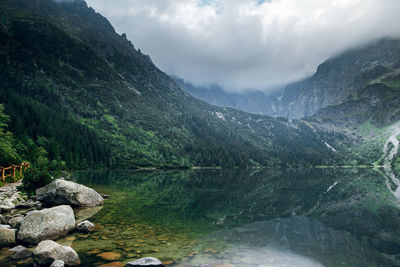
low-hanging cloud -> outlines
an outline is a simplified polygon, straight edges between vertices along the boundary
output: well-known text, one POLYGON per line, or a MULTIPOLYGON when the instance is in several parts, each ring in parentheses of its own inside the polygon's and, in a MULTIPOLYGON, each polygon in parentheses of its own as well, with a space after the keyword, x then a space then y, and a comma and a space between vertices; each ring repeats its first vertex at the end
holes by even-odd
POLYGON ((270 90, 311 75, 322 61, 347 49, 365 44, 378 38, 400 36, 399 0, 273 0, 267 1, 253 0, 87 0, 88 4, 107 17, 120 33, 125 32, 133 43, 145 53, 150 55, 156 65, 169 74, 179 76, 197 85, 218 84, 231 91, 242 91, 247 89, 270 90))

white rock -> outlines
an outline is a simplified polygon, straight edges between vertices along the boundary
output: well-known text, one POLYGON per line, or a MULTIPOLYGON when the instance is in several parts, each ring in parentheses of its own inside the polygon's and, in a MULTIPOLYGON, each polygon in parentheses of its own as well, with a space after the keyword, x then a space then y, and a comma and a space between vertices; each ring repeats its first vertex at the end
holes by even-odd
POLYGON ((62 236, 64 236, 69 232, 75 228, 75 219, 73 211, 71 207, 66 205, 54 207, 53 208, 45 209, 30 214, 23 218, 19 223, 19 230, 17 235, 17 239, 32 244, 36 244, 43 240, 52 239, 56 239, 62 236))
POLYGON ((95 225, 91 222, 87 220, 84 221, 79 223, 78 222, 76 229, 81 232, 91 232, 95 229, 95 225))
POLYGON ((66 204, 76 206, 86 206, 88 207, 102 205, 104 201, 101 195, 94 190, 90 188, 73 182, 60 179, 57 179, 48 185, 44 187, 40 188, 36 190, 36 194, 37 198, 43 201, 48 203, 57 205, 62 204, 66 204))
POLYGON ((78 254, 70 247, 66 246, 62 246, 55 242, 50 240, 46 240, 41 242, 40 242, 33 252, 34 256, 34 260, 36 264, 43 265, 49 265, 53 263, 58 260, 63 261, 67 265, 72 266, 80 264, 80 260, 78 254))
POLYGON ((50 267, 63 267, 65 266, 64 261, 60 260, 55 260, 57 261, 54 261, 50 267))
POLYGON ((12 209, 16 208, 15 207, 15 204, 13 203, 13 199, 7 199, 3 201, 2 205, 4 205, 10 207, 12 209))
POLYGON ((146 257, 130 262, 129 262, 124 266, 127 267, 133 267, 150 266, 162 267, 164 266, 161 262, 161 261, 156 258, 150 257, 146 257))

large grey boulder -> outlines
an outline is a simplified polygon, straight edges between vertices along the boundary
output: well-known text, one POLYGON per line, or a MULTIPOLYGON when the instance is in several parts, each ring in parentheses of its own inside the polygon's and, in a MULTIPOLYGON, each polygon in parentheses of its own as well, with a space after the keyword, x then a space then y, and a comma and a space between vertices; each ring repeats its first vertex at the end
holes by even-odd
POLYGON ((54 261, 58 260, 63 261, 67 265, 72 266, 80 264, 80 260, 78 254, 70 247, 66 246, 62 246, 55 242, 50 240, 47 240, 40 242, 33 252, 34 258, 35 263, 41 265, 51 265, 54 261))
POLYGON ((52 207, 54 208, 44 209, 30 214, 23 218, 19 223, 19 230, 17 235, 17 239, 32 244, 36 244, 43 240, 50 239, 56 239, 62 236, 64 236, 69 232, 75 228, 75 219, 73 211, 71 207, 67 205, 61 205, 63 206, 52 207))
POLYGON ((15 230, 13 229, 9 229, 0 227, 0 248, 4 247, 8 247, 16 244, 15 230))
POLYGON ((161 262, 161 261, 156 258, 150 257, 146 257, 130 262, 129 262, 124 266, 127 267, 134 267, 149 266, 164 267, 164 266, 161 262))
POLYGON ((101 205, 103 204, 104 200, 102 196, 94 190, 88 187, 73 182, 60 179, 58 179, 43 187, 36 190, 36 195, 38 199, 47 203, 54 205, 66 204, 76 206, 85 206, 89 207, 101 205))

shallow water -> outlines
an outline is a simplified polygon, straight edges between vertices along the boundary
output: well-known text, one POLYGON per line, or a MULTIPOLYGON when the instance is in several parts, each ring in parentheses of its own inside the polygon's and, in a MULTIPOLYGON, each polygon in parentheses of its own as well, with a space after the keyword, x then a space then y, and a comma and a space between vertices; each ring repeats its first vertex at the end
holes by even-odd
POLYGON ((78 221, 87 218, 96 224, 98 230, 89 234, 74 233, 57 242, 71 246, 79 253, 83 266, 97 266, 114 262, 108 266, 121 266, 126 262, 147 256, 157 257, 169 266, 199 266, 203 264, 214 264, 221 267, 242 266, 387 266, 395 265, 388 258, 396 256, 397 251, 389 256, 377 252, 370 244, 365 234, 373 235, 372 228, 382 236, 381 225, 377 225, 375 216, 383 209, 398 211, 394 206, 392 196, 386 186, 384 176, 372 170, 313 170, 260 170, 254 171, 232 170, 138 171, 87 171, 74 173, 73 180, 91 187, 102 193, 110 195, 103 207, 75 210, 78 221))

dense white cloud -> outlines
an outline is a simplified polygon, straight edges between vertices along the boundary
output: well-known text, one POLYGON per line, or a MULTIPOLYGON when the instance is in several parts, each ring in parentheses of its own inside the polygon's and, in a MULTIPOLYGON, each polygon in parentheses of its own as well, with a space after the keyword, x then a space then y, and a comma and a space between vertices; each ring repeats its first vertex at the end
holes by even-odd
POLYGON ((197 85, 217 83, 229 90, 239 91, 250 88, 268 90, 310 75, 316 70, 317 65, 326 59, 349 48, 362 45, 372 40, 385 36, 400 36, 400 0, 274 0, 268 1, 250 0, 87 0, 88 4, 108 18, 113 24, 118 32, 127 34, 129 39, 144 53, 149 54, 157 66, 169 74, 177 75, 197 85))

